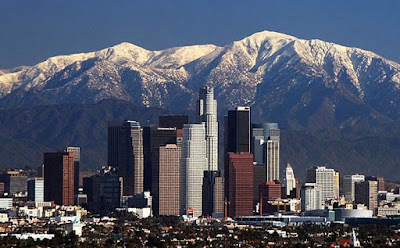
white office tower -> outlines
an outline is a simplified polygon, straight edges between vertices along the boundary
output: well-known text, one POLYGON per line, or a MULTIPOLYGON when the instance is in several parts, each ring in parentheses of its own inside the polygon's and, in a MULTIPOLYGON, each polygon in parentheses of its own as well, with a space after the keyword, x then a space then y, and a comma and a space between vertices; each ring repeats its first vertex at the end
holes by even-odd
POLYGON ((321 192, 321 206, 325 206, 325 201, 335 199, 335 173, 334 169, 330 169, 322 166, 318 166, 320 167, 315 167, 307 170, 307 182, 317 183, 316 184, 318 188, 321 192))
POLYGON ((284 185, 286 189, 286 194, 287 196, 291 195, 291 191, 296 188, 296 181, 293 170, 290 164, 288 162, 285 171, 284 185))
POLYGON ((365 180, 365 176, 356 174, 357 175, 344 175, 343 178, 342 187, 343 185, 343 193, 345 197, 345 200, 351 203, 355 201, 355 184, 358 182, 364 182, 365 180))
POLYGON ((217 102, 214 98, 214 89, 210 87, 205 87, 200 89, 199 96, 198 104, 197 108, 198 112, 199 123, 204 122, 206 131, 205 135, 206 143, 206 154, 208 161, 208 171, 218 171, 218 132, 217 109, 217 102))
POLYGON ((269 140, 265 143, 266 147, 266 167, 267 172, 266 174, 268 183, 269 182, 273 182, 271 181, 279 180, 279 155, 280 157, 279 150, 279 141, 273 140, 269 140))
POLYGON ((322 209, 321 200, 321 192, 318 187, 316 183, 306 183, 302 185, 301 192, 301 208, 302 212, 307 211, 322 209))
POLYGON ((40 202, 44 202, 44 179, 42 178, 32 178, 27 181, 28 188, 28 200, 31 201, 40 202))
POLYGON ((266 164, 266 181, 271 182, 280 179, 279 174, 280 152, 280 130, 278 127, 278 123, 262 123, 260 124, 253 124, 252 131, 252 152, 254 156, 254 161, 258 164, 266 164))
POLYGON ((193 210, 193 216, 198 216, 202 215, 202 201, 203 179, 204 171, 207 170, 206 144, 205 135, 205 126, 203 122, 202 124, 184 124, 183 133, 181 161, 181 183, 180 181, 181 189, 181 202, 180 204, 181 214, 187 214, 189 210, 193 210))

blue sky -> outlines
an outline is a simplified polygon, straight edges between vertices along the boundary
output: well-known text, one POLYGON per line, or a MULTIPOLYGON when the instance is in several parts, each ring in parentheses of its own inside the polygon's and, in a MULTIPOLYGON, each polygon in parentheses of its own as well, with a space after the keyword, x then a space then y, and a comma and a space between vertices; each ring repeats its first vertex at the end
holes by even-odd
POLYGON ((203 0, 199 1, 169 0, 111 0, 107 1, 99 0, 0 0, 0 68, 9 68, 20 65, 32 65, 54 55, 93 51, 127 41, 148 49, 161 49, 175 46, 210 43, 218 45, 224 45, 232 41, 240 39, 258 31, 269 30, 290 34, 302 38, 315 38, 373 51, 387 58, 400 62, 400 0, 363 1, 357 0, 286 0, 255 0, 247 1, 203 0))

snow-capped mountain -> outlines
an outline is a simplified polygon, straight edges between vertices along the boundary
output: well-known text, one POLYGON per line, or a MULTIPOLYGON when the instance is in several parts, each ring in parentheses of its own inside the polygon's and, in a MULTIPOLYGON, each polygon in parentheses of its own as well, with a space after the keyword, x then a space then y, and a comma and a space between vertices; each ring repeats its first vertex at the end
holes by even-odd
POLYGON ((306 40, 275 32, 263 31, 221 47, 210 45, 203 45, 179 47, 156 51, 150 51, 129 43, 124 43, 95 52, 53 57, 37 65, 11 70, 0 71, 0 106, 4 108, 39 104, 76 103, 95 103, 105 99, 116 99, 130 101, 144 106, 163 107, 174 110, 190 108, 193 104, 200 86, 209 85, 214 87, 221 111, 240 105, 252 106, 255 116, 285 123, 294 128, 302 128, 311 127, 317 130, 333 126, 351 126, 365 118, 391 122, 400 118, 400 65, 371 52, 355 48, 351 48, 319 40, 306 40))

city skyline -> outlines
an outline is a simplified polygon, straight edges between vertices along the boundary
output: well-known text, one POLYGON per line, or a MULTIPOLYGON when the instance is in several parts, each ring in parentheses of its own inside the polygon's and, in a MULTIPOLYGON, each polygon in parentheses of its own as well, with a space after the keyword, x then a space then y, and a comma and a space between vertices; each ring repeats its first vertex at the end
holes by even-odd
POLYGON ((26 0, 4 0, 1 5, 0 74, 0 247, 314 247, 400 247, 400 49, 400 2, 364 0, 326 2, 322 1, 231 0, 190 2, 153 0, 149 1, 122 0, 113 2, 100 0, 70 1, 26 0))

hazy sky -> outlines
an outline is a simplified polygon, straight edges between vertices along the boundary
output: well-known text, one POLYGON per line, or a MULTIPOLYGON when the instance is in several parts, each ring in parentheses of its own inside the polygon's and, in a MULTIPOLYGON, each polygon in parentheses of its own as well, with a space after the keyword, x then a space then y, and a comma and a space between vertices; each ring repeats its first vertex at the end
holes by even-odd
POLYGON ((235 40, 241 39, 257 31, 270 30, 289 34, 302 38, 316 38, 349 46, 354 46, 373 51, 395 61, 400 62, 400 0, 394 0, 313 0, 277 1, 263 0, 178 0, 111 0, 107 1, 97 0, 0 0, 0 68, 9 68, 20 65, 32 65, 54 55, 93 51, 127 41, 148 49, 161 49, 175 46, 210 43, 218 45, 224 45, 235 40))

